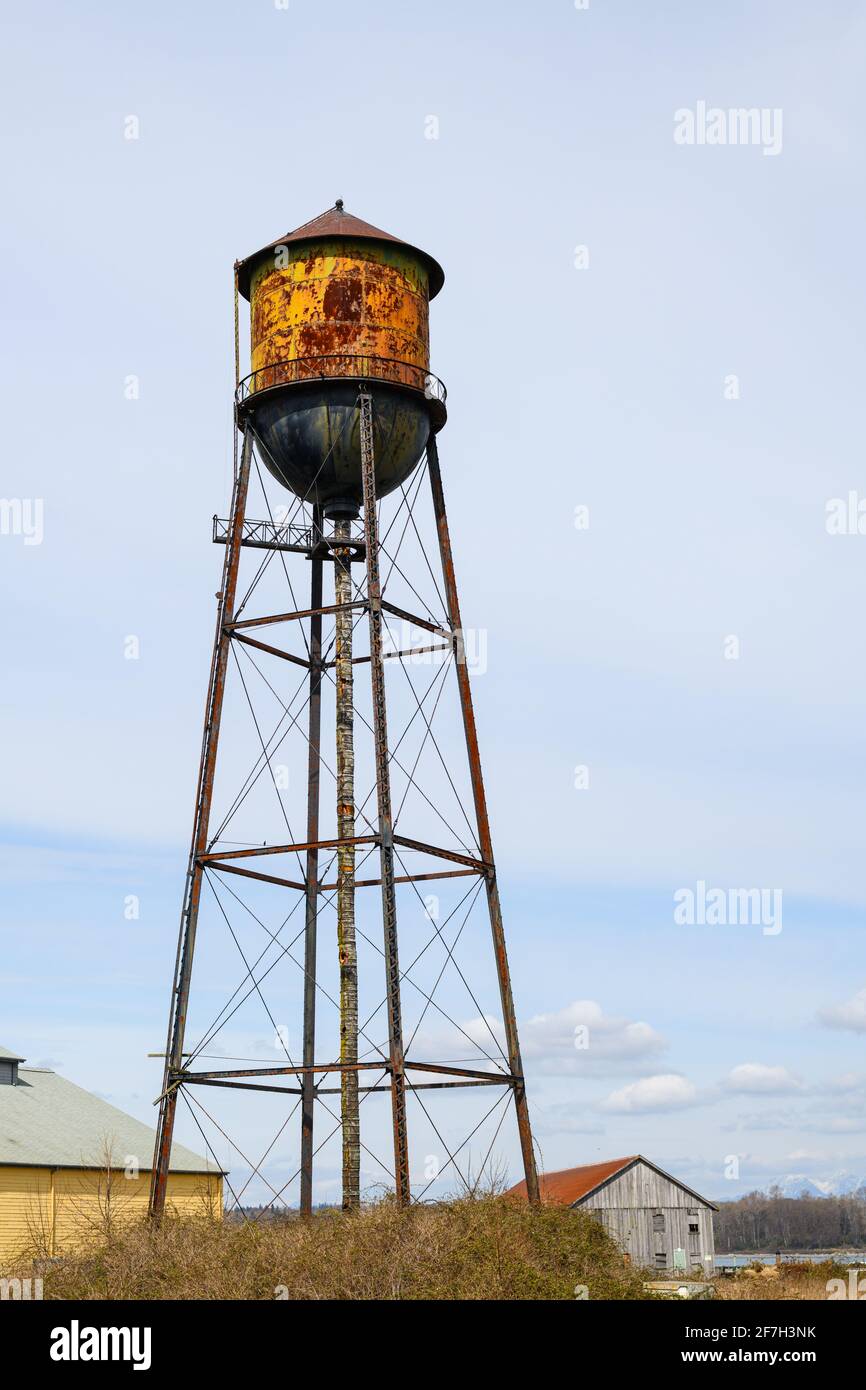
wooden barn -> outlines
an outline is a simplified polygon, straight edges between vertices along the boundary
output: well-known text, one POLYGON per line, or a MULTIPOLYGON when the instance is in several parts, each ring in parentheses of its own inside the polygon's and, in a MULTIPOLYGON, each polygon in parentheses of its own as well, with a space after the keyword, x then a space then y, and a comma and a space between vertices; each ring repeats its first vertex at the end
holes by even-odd
MULTIPOLYGON (((714 1273, 713 1213, 718 1207, 642 1156, 636 1155, 540 1175, 542 1199, 586 1210, 599 1220, 629 1256, 634 1265, 645 1269, 691 1273, 698 1269, 706 1279, 714 1273)), ((525 1183, 521 1182, 509 1191, 514 1195, 526 1197, 525 1183)))
MULTIPOLYGON (((155 1136, 150 1128, 50 1070, 24 1067, 22 1057, 0 1046, 0 1266, 29 1249, 52 1255, 78 1247, 105 1228, 106 1222, 137 1218, 146 1213, 155 1136)), ((223 1174, 215 1165, 177 1143, 173 1147, 167 1202, 180 1212, 193 1213, 206 1209, 221 1214, 223 1174)))

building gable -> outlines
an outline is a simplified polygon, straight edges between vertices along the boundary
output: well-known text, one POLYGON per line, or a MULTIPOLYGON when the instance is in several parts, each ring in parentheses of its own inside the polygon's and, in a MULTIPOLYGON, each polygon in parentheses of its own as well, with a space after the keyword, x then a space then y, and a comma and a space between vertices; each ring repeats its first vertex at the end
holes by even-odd
POLYGON ((622 1206, 635 1209, 643 1207, 660 1208, 679 1207, 689 1209, 699 1206, 713 1211, 718 1209, 715 1205, 642 1156, 637 1154, 628 1164, 601 1181, 573 1204, 598 1209, 622 1206))
MULTIPOLYGON (((666 1205, 690 1208, 697 1204, 712 1211, 717 1207, 638 1153, 621 1158, 538 1175, 542 1200, 570 1206, 591 1206, 596 1209, 623 1203, 600 1195, 614 1184, 623 1184, 618 1190, 620 1194, 636 1190, 642 1183, 647 1192, 660 1194, 665 1191, 670 1199, 666 1205), (638 1168, 641 1177, 629 1178, 629 1174, 638 1168)), ((512 1187, 507 1195, 526 1199, 526 1183, 522 1181, 512 1187)), ((658 1204, 654 1195, 650 1203, 658 1204)))

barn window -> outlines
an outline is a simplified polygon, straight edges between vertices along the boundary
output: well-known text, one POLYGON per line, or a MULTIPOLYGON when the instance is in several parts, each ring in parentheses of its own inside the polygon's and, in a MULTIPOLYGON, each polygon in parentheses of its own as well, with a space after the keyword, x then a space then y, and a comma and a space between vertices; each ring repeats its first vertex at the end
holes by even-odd
POLYGON ((667 1261, 665 1251, 657 1251, 655 1255, 655 1265, 659 1268, 666 1268, 667 1261))
MULTIPOLYGON (((0 1085, 10 1085, 14 1086, 19 1084, 18 1068, 20 1059, 12 1056, 5 1057, 0 1055, 0 1085)), ((0 1048, 1 1055, 4 1049, 0 1048)))
POLYGON ((663 1233, 665 1230, 665 1222, 664 1213, 658 1212, 653 1215, 653 1231, 657 1233, 663 1233))
POLYGON ((696 1219, 695 1221, 689 1221, 689 1231, 693 1233, 699 1233, 699 1224, 696 1219))

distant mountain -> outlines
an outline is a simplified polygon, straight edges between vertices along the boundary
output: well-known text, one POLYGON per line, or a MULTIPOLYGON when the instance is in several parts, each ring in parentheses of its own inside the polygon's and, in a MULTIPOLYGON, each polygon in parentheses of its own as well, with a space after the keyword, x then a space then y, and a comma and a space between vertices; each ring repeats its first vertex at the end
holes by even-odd
POLYGON ((866 1175, 858 1175, 841 1169, 838 1173, 834 1174, 822 1185, 826 1190, 828 1195, 834 1195, 841 1196, 848 1195, 866 1187, 866 1175))
POLYGON ((804 1174, 788 1174, 770 1186, 769 1190, 779 1189, 783 1196, 796 1199, 804 1194, 811 1197, 824 1197, 830 1195, 824 1186, 819 1184, 804 1174))
POLYGON ((797 1198, 804 1194, 811 1197, 822 1197, 850 1195, 862 1188, 866 1188, 866 1177, 843 1170, 824 1180, 814 1180, 803 1174, 789 1174, 769 1186, 777 1186, 785 1197, 797 1198))

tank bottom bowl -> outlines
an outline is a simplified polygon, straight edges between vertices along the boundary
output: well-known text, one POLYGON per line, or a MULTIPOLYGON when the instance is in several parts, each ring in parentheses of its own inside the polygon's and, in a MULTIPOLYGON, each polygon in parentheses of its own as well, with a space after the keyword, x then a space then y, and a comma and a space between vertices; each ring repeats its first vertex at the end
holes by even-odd
MULTIPOLYGON (((271 474, 292 493, 310 503, 322 504, 327 514, 357 515, 362 501, 359 381, 348 379, 321 379, 282 385, 249 395, 242 405, 242 418, 248 418, 262 446, 262 459, 271 474)), ((414 388, 367 380, 365 386, 372 396, 374 448, 377 498, 389 494, 410 476, 422 457, 430 433, 434 403, 414 388)))

